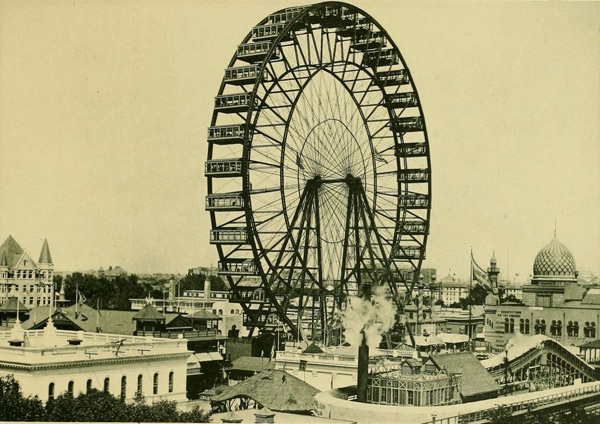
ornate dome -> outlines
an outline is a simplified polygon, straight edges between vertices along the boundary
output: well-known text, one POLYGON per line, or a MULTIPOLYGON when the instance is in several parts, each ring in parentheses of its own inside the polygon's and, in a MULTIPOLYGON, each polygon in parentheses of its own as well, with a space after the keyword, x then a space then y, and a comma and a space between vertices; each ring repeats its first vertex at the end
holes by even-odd
POLYGON ((551 242, 542 248, 538 253, 534 261, 533 270, 534 277, 561 277, 576 278, 576 267, 574 258, 570 251, 554 236, 551 242))

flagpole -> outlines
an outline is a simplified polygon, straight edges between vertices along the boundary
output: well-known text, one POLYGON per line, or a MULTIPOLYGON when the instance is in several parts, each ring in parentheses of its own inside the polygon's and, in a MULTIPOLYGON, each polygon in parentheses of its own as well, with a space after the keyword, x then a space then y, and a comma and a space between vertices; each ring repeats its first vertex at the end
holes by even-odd
POLYGON ((472 349, 472 329, 471 325, 472 317, 472 304, 471 293, 472 289, 473 271, 473 256, 472 245, 471 248, 471 255, 470 268, 469 291, 468 295, 469 307, 469 316, 468 327, 469 347, 469 351, 473 350, 472 349))

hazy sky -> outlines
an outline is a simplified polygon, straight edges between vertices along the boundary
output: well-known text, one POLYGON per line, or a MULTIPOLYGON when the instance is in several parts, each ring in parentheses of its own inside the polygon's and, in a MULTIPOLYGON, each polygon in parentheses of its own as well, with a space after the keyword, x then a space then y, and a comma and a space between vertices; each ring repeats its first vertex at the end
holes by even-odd
MULTIPOLYGON (((131 272, 184 272, 190 267, 216 263, 216 250, 209 245, 209 216, 204 210, 206 184, 202 173, 207 150, 206 131, 223 71, 243 36, 263 17, 279 8, 300 4, 280 1, 4 1, 0 3, 0 181, 1 192, 0 239, 12 234, 37 260, 44 236, 48 238, 57 270, 78 270, 118 264, 131 272)), ((510 274, 529 275, 536 252, 552 238, 556 219, 559 239, 573 251, 578 267, 600 274, 600 2, 426 2, 420 1, 353 2, 379 20, 399 46, 417 85, 425 113, 431 143, 433 188, 432 224, 425 267, 437 267, 440 278, 451 268, 458 276, 468 276, 470 245, 481 265, 487 265, 493 249, 504 272, 510 255, 510 274)))

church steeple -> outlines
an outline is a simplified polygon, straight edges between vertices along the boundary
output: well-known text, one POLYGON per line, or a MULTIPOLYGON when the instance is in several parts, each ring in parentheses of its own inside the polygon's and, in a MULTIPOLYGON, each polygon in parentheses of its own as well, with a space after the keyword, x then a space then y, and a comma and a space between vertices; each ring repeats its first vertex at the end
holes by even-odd
POLYGON ((40 255, 38 262, 40 264, 52 264, 52 260, 48 244, 47 239, 45 239, 44 242, 40 255))

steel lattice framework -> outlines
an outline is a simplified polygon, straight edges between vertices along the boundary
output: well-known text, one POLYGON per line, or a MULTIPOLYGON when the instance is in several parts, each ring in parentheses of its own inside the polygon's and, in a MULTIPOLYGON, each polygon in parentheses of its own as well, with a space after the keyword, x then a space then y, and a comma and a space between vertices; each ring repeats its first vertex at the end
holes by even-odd
POLYGON ((265 327, 279 320, 301 338, 309 328, 313 337, 326 339, 338 311, 344 308, 349 295, 357 294, 362 284, 385 285, 400 309, 409 301, 425 254, 431 203, 431 177, 428 139, 421 103, 408 67, 388 33, 368 14, 350 4, 327 2, 309 6, 283 9, 266 17, 246 35, 227 67, 217 95, 208 136, 207 185, 206 210, 211 211, 211 242, 219 250, 219 273, 227 277, 231 288, 231 300, 243 305, 247 327, 265 327))

